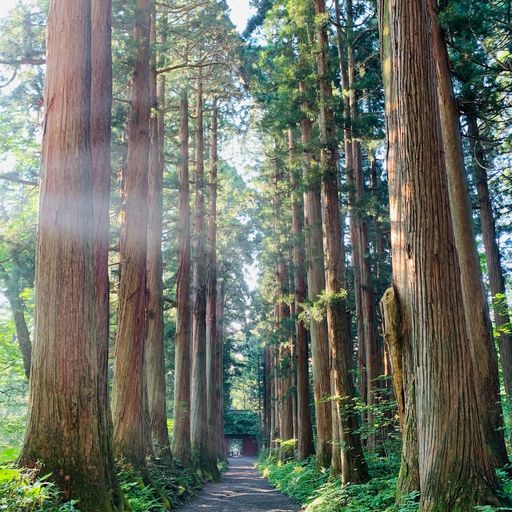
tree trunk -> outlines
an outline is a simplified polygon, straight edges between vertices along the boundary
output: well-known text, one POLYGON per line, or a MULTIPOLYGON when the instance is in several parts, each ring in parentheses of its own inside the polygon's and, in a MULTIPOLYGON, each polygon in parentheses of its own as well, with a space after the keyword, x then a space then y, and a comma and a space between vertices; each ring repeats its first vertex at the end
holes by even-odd
POLYGON ((111 482, 105 469, 113 467, 106 425, 108 415, 100 356, 108 340, 99 338, 96 302, 94 224, 91 139, 91 14, 91 2, 66 3, 59 0, 51 0, 47 29, 47 71, 45 89, 46 114, 43 133, 39 221, 36 260, 36 288, 35 339, 30 384, 30 398, 26 433, 20 463, 31 468, 41 461, 45 474, 50 473, 66 499, 78 499, 83 512, 110 512, 118 509, 114 503, 111 482))
POLYGON ((218 159, 218 116, 217 99, 214 98, 212 107, 211 144, 211 170, 209 188, 210 195, 207 242, 206 325, 206 355, 207 395, 208 443, 208 455, 215 470, 212 476, 216 480, 220 479, 220 473, 217 469, 216 463, 218 456, 217 448, 219 440, 216 434, 221 411, 222 377, 221 359, 218 354, 222 348, 219 343, 217 329, 217 193, 218 159))
POLYGON ((28 380, 30 376, 31 359, 32 347, 30 336, 25 317, 24 305, 19 293, 9 282, 8 284, 8 288, 5 292, 5 296, 9 302, 14 322, 17 342, 22 356, 24 371, 28 380))
MULTIPOLYGON (((219 391, 220 395, 219 412, 215 429, 217 442, 216 447, 217 458, 223 460, 226 458, 226 450, 224 436, 224 316, 225 294, 225 278, 223 276, 218 282, 217 305, 217 311, 216 315, 217 321, 217 364, 220 370, 220 376, 219 391)), ((219 270, 220 275, 222 276, 222 261, 219 270)))
MULTIPOLYGON (((151 66, 151 79, 150 90, 153 113, 150 120, 150 144, 148 186, 148 217, 146 271, 147 280, 146 347, 145 345, 149 419, 153 452, 170 464, 172 458, 170 448, 167 422, 164 333, 163 304, 162 224, 163 208, 164 140, 165 78, 162 74, 157 80, 156 50, 153 50, 151 66)), ((156 8, 153 4, 151 35, 153 47, 156 43, 156 8)))
POLYGON ((148 193, 149 127, 151 105, 150 90, 150 48, 151 0, 137 0, 137 11, 134 34, 137 50, 131 90, 131 108, 128 131, 128 153, 126 174, 124 182, 125 196, 124 215, 120 241, 121 276, 118 297, 118 309, 112 408, 114 424, 114 447, 116 455, 139 467, 144 464, 147 447, 146 429, 147 413, 146 405, 147 397, 144 367, 146 267, 148 210, 148 193))
MULTIPOLYGON (((414 367, 411 336, 408 318, 404 316, 403 306, 399 304, 398 290, 407 286, 406 273, 397 271, 405 258, 405 254, 400 245, 398 225, 391 223, 393 274, 395 286, 393 299, 401 308, 395 317, 400 318, 400 335, 398 339, 400 344, 396 346, 395 357, 390 348, 393 370, 401 365, 403 373, 403 419, 401 417, 402 437, 401 466, 397 486, 397 495, 399 499, 420 488, 417 429, 415 384, 414 367), (393 362, 393 356, 398 359, 393 362)), ((380 0, 379 5, 379 26, 381 41, 381 56, 386 105, 386 119, 388 142, 387 167, 389 181, 395 175, 397 163, 397 95, 393 81, 394 62, 395 56, 392 50, 390 32, 390 0, 380 0)), ((390 219, 400 219, 395 195, 400 193, 400 188, 392 189, 390 185, 390 219)), ((398 404, 400 409, 400 383, 394 380, 394 385, 399 386, 395 391, 398 404)), ((390 326, 389 321, 384 332, 386 336, 390 326)))
POLYGON ((410 337, 414 360, 419 469, 422 512, 444 510, 467 511, 475 504, 497 504, 496 493, 497 482, 492 458, 486 449, 477 394, 477 383, 471 355, 467 349, 467 334, 462 288, 448 193, 448 182, 444 166, 439 107, 436 88, 436 73, 431 44, 430 17, 427 4, 417 1, 406 3, 389 0, 389 32, 383 34, 392 62, 384 61, 384 70, 392 80, 386 87, 386 101, 393 120, 390 148, 393 158, 388 166, 390 191, 394 281, 402 308, 401 315, 406 335, 410 337), (394 95, 400 96, 400 101, 396 103, 394 95))
POLYGON ((304 202, 301 190, 299 171, 296 167, 295 156, 295 144, 293 130, 289 129, 289 143, 291 158, 292 215, 293 237, 294 237, 293 256, 295 288, 295 313, 296 359, 296 384, 297 406, 297 425, 298 459, 302 460, 314 454, 314 449, 310 406, 309 376, 308 334, 304 321, 299 318, 303 310, 302 304, 306 302, 306 275, 304 241, 304 202))
POLYGON ((445 163, 447 176, 455 241, 459 260, 465 315, 476 382, 475 388, 485 441, 499 466, 505 466, 509 462, 504 440, 502 410, 499 394, 499 385, 497 359, 479 257, 474 236, 472 220, 472 210, 465 170, 464 157, 460 132, 459 113, 452 87, 447 49, 437 19, 437 4, 429 0, 428 5, 430 10, 433 38, 433 48, 436 67, 438 97, 445 163))
POLYGON ((172 449, 175 456, 185 464, 189 463, 191 456, 190 434, 191 364, 190 293, 190 214, 189 191, 189 127, 188 118, 189 114, 188 95, 186 89, 182 89, 180 101, 180 126, 179 130, 180 150, 178 208, 178 232, 179 243, 177 285, 177 314, 175 352, 174 422, 173 441, 172 449))
POLYGON ((508 402, 512 399, 512 335, 507 331, 510 324, 510 317, 506 295, 505 281, 497 239, 496 229, 487 176, 487 160, 485 152, 480 143, 480 136, 477 120, 475 114, 468 114, 466 117, 468 125, 468 132, 472 156, 473 174, 477 192, 480 220, 485 252, 487 270, 496 326, 504 386, 508 402))
POLYGON ((215 474, 216 468, 216 461, 212 461, 208 452, 207 402, 206 397, 207 390, 206 377, 206 280, 207 274, 206 253, 205 196, 203 103, 202 81, 200 76, 198 86, 196 112, 196 158, 195 191, 194 253, 194 293, 195 297, 193 309, 193 340, 191 410, 191 439, 192 459, 194 466, 208 478, 212 478, 215 474))
POLYGON ((331 351, 334 376, 334 386, 339 414, 342 467, 342 479, 343 483, 354 482, 364 482, 369 478, 358 431, 358 420, 353 402, 355 392, 352 374, 352 343, 348 333, 346 304, 344 286, 345 272, 343 256, 344 251, 340 218, 338 191, 337 145, 333 112, 331 107, 332 91, 329 76, 327 55, 328 51, 327 16, 324 0, 314 0, 315 15, 322 20, 317 26, 317 72, 319 87, 319 119, 321 146, 321 159, 320 163, 322 175, 321 191, 322 203, 322 224, 323 230, 327 312, 328 338, 331 351))
MULTIPOLYGON (((309 106, 306 96, 306 89, 305 82, 300 82, 303 116, 301 122, 301 137, 304 150, 303 157, 303 174, 305 186, 304 195, 304 227, 306 258, 308 301, 316 301, 321 293, 325 288, 325 275, 323 259, 322 218, 321 212, 320 181, 313 168, 311 151, 312 137, 312 121, 308 118, 309 106)), ((317 464, 321 467, 329 467, 331 460, 332 414, 331 405, 325 398, 331 395, 329 346, 327 336, 327 325, 325 320, 318 321, 312 318, 309 327, 311 339, 313 383, 317 440, 316 447, 317 464)))
POLYGON ((91 88, 91 144, 92 166, 94 245, 94 265, 96 308, 96 321, 99 344, 98 349, 99 379, 100 396, 104 401, 100 420, 107 435, 102 436, 105 451, 109 454, 108 462, 105 466, 105 481, 113 490, 114 502, 121 508, 123 501, 122 495, 117 478, 113 455, 113 429, 111 407, 109 397, 109 360, 110 314, 109 292, 110 288, 108 265, 110 217, 111 159, 112 61, 112 9, 111 0, 92 0, 91 23, 92 29, 91 45, 92 65, 91 88))
MULTIPOLYGON (((284 171, 276 165, 275 174, 274 211, 274 231, 276 242, 276 284, 277 294, 275 308, 276 332, 277 336, 276 355, 277 363, 275 368, 277 393, 276 394, 277 415, 279 424, 279 438, 281 442, 287 442, 293 439, 293 415, 291 381, 291 339, 289 327, 290 307, 287 302, 289 294, 289 281, 286 257, 286 249, 283 243, 283 233, 282 219, 284 214, 281 197, 283 185, 282 186, 284 171)), ((288 458, 293 450, 288 450, 288 445, 281 445, 279 451, 279 457, 283 460, 288 458)))
POLYGON ((346 15, 347 21, 346 36, 342 33, 339 0, 335 0, 335 11, 337 24, 336 31, 337 41, 338 59, 344 104, 344 135, 345 171, 349 188, 350 226, 350 233, 352 248, 352 265, 354 276, 354 293, 357 331, 359 383, 359 389, 363 403, 368 403, 367 348, 365 323, 364 292, 361 281, 362 277, 363 255, 361 245, 361 219, 358 210, 358 198, 356 193, 357 187, 356 182, 362 171, 361 164, 359 143, 353 140, 352 117, 357 115, 357 106, 354 85, 355 67, 353 45, 353 17, 351 0, 346 1, 346 15))
MULTIPOLYGON (((277 267, 277 277, 280 293, 279 302, 277 306, 277 324, 279 344, 279 384, 281 388, 280 395, 280 437, 281 441, 288 442, 293 439, 293 419, 292 388, 291 339, 289 327, 290 313, 290 307, 286 301, 289 295, 288 280, 288 271, 282 248, 281 248, 278 255, 279 261, 277 267)), ((287 444, 281 447, 280 452, 281 459, 286 459, 293 455, 293 448, 287 444)), ((278 215, 282 214, 278 210, 278 215)))

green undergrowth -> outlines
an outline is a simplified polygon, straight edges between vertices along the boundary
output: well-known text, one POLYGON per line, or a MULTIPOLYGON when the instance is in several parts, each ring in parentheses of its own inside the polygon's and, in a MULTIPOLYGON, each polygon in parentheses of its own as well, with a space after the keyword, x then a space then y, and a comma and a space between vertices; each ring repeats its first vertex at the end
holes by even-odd
MULTIPOLYGON (((132 512, 163 512, 174 508, 190 499, 204 484, 193 470, 182 466, 179 461, 175 461, 172 468, 156 459, 147 463, 147 469, 142 473, 130 466, 122 463, 118 465, 118 477, 128 510, 132 512)), ((28 470, 16 468, 15 462, 20 450, 10 448, 0 453, 0 511, 15 512, 72 512, 81 510, 77 501, 64 502, 58 490, 51 481, 51 475, 46 475, 40 470, 28 470)))
POLYGON ((284 463, 275 458, 264 454, 259 459, 258 468, 271 484, 303 506, 307 512, 416 512, 418 508, 418 496, 414 493, 407 497, 398 505, 396 504, 395 493, 399 462, 395 457, 381 458, 375 458, 369 461, 371 480, 366 484, 342 486, 337 478, 333 478, 328 470, 317 469, 314 457, 301 462, 293 461, 284 463))
MULTIPOLYGON (((305 512, 418 512, 419 493, 415 492, 402 498, 399 504, 396 500, 396 486, 399 467, 399 460, 398 456, 378 457, 367 457, 371 479, 368 483, 342 486, 338 478, 333 478, 328 470, 317 469, 314 457, 301 462, 293 461, 285 462, 279 461, 277 457, 271 456, 266 452, 261 455, 258 462, 258 468, 263 475, 276 488, 304 507, 305 512)), ((499 476, 502 481, 504 494, 508 497, 512 497, 512 481, 505 472, 499 470, 499 476)), ((489 506, 473 508, 479 512, 490 512, 494 510, 504 510, 511 511, 511 508, 501 508, 495 509, 489 506)))

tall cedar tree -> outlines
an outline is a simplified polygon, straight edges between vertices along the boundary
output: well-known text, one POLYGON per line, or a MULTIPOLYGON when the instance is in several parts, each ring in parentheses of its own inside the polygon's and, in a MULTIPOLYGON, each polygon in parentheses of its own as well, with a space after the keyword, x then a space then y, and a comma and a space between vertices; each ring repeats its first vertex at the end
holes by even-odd
MULTIPOLYGON (((310 105, 307 100, 307 93, 305 81, 299 83, 303 114, 301 121, 301 140, 303 148, 304 209, 304 224, 308 299, 315 302, 325 287, 325 275, 323 257, 322 222, 321 211, 320 183, 315 171, 312 156, 312 122, 309 118, 310 105)), ((318 465, 322 467, 329 467, 331 460, 331 450, 332 416, 331 405, 324 399, 331 395, 330 382, 330 360, 326 321, 312 318, 309 324, 311 341, 313 385, 315 404, 315 413, 317 437, 316 446, 316 456, 318 465)))
POLYGON ((470 350, 475 371, 475 388, 480 406, 481 422, 486 442, 498 466, 504 466, 509 462, 504 439, 501 402, 499 395, 499 385, 497 359, 483 278, 473 230, 472 207, 468 189, 460 128, 459 111, 453 92, 448 55, 443 36, 437 21, 436 5, 432 0, 428 0, 432 22, 433 47, 436 63, 436 70, 445 166, 447 174, 455 241, 458 253, 466 321, 470 344, 470 350))
POLYGON ((178 232, 179 244, 176 300, 177 304, 177 313, 175 351, 174 425, 172 447, 174 455, 184 463, 189 462, 191 457, 190 428, 191 372, 191 347, 192 343, 190 301, 191 253, 190 213, 189 192, 189 113, 188 94, 185 87, 180 91, 180 125, 179 130, 180 158, 178 170, 179 178, 178 203, 178 232))
POLYGON ((512 333, 508 327, 511 321, 506 298, 506 288, 505 279, 498 242, 496 225, 491 197, 487 172, 489 164, 489 159, 484 148, 477 117, 474 112, 468 112, 466 118, 472 159, 473 179, 476 186, 480 221, 485 253, 486 264, 489 280, 489 284, 493 305, 504 387, 509 405, 512 398, 512 333))
POLYGON ((156 6, 153 4, 151 35, 151 40, 153 47, 151 66, 150 88, 152 108, 150 123, 150 141, 148 179, 148 208, 147 253, 146 259, 147 285, 146 326, 145 367, 147 378, 148 410, 153 450, 156 455, 170 462, 171 456, 167 423, 166 399, 165 362, 163 304, 163 268, 162 245, 163 188, 164 160, 164 129, 165 75, 157 77, 156 60, 156 6))
POLYGON ((124 189, 123 218, 120 241, 121 274, 118 297, 118 308, 112 407, 114 427, 114 446, 116 456, 123 458, 137 466, 143 466, 147 450, 147 398, 144 362, 146 270, 148 207, 148 170, 150 137, 149 128, 151 106, 150 83, 150 36, 152 0, 137 0, 133 37, 137 47, 132 80, 128 129, 128 151, 124 189))
POLYGON ((207 261, 205 205, 204 144, 204 107, 202 74, 200 70, 198 82, 196 112, 196 157, 195 190, 194 252, 194 302, 193 309, 192 354, 191 412, 190 416, 191 428, 191 441, 192 461, 195 467, 199 470, 208 478, 219 479, 217 461, 208 450, 207 398, 206 337, 206 315, 207 299, 206 295, 207 261))
POLYGON ((218 450, 219 442, 222 446, 222 441, 218 436, 218 423, 221 417, 222 377, 222 370, 220 353, 223 349, 217 327, 217 195, 218 173, 218 112, 217 99, 214 98, 212 108, 211 133, 210 162, 211 168, 209 186, 209 210, 207 232, 207 281, 206 292, 207 296, 206 315, 206 349, 207 353, 206 362, 207 386, 207 414, 209 435, 207 440, 209 457, 212 461, 218 459, 218 450))
POLYGON ((347 322, 346 301, 344 297, 344 278, 345 270, 343 257, 344 253, 338 195, 338 177, 336 132, 332 107, 332 88, 329 78, 328 53, 327 16, 324 0, 315 0, 314 5, 316 18, 317 56, 317 72, 319 88, 319 121, 321 144, 321 174, 322 223, 324 238, 324 254, 326 283, 328 339, 331 351, 334 380, 334 388, 340 432, 343 482, 363 482, 369 478, 358 431, 358 420, 353 401, 355 393, 352 371, 352 343, 347 322))
MULTIPOLYGON (((385 336, 391 358, 393 371, 393 383, 402 432, 401 466, 397 486, 397 492, 398 496, 406 495, 420 488, 416 410, 416 405, 413 350, 411 336, 405 335, 406 321, 401 316, 401 309, 398 287, 401 282, 394 276, 394 286, 387 291, 381 302, 385 336)), ((381 56, 385 98, 388 152, 387 157, 387 166, 389 170, 390 188, 390 215, 393 215, 394 209, 391 193, 391 179, 397 156, 397 114, 396 107, 398 91, 394 87, 392 75, 395 57, 391 49, 390 26, 390 8, 388 0, 383 0, 378 4, 379 10, 379 27, 381 42, 381 56)), ((402 255, 398 250, 398 245, 392 241, 392 259, 397 263, 402 255)), ((399 278, 404 278, 405 274, 399 274, 399 278)))
MULTIPOLYGON (((68 5, 59 0, 51 0, 47 29, 47 71, 45 89, 46 112, 42 149, 40 208, 36 263, 36 325, 30 386, 30 402, 26 434, 20 464, 33 467, 41 460, 45 472, 50 472, 66 498, 79 499, 81 510, 108 512, 117 510, 113 490, 115 478, 109 437, 106 380, 107 308, 97 306, 94 268, 105 277, 106 247, 94 243, 95 229, 93 219, 104 207, 103 199, 95 212, 93 185, 93 162, 91 144, 91 119, 91 86, 102 82, 109 90, 109 47, 102 36, 104 29, 108 34, 108 13, 95 11, 95 21, 102 19, 96 48, 102 56, 93 62, 105 68, 95 71, 94 83, 92 77, 92 8, 90 0, 68 5)), ((100 131, 106 139, 95 139, 96 156, 100 146, 108 146, 108 129, 100 131)), ((105 158, 103 173, 107 174, 109 156, 105 158)))
POLYGON ((497 482, 492 459, 485 446, 485 429, 478 411, 474 364, 467 347, 467 332, 463 302, 463 294, 453 228, 447 178, 442 154, 443 144, 431 34, 431 14, 426 3, 417 1, 403 3, 391 0, 382 4, 383 33, 388 61, 384 60, 387 102, 391 157, 388 161, 390 192, 394 281, 401 305, 402 331, 410 339, 414 364, 414 392, 416 400, 419 473, 422 512, 442 510, 465 511, 475 504, 497 503, 496 494, 497 482), (395 95, 400 95, 401 102, 394 101, 395 95))
POLYGON ((303 311, 303 305, 306 300, 306 290, 304 236, 304 211, 303 196, 301 192, 301 181, 296 162, 296 150, 293 129, 289 128, 290 170, 292 197, 293 260, 294 268, 295 303, 296 371, 297 417, 297 447, 299 459, 305 459, 314 453, 313 437, 311 415, 309 404, 310 400, 309 378, 308 332, 304 321, 300 316, 303 311))

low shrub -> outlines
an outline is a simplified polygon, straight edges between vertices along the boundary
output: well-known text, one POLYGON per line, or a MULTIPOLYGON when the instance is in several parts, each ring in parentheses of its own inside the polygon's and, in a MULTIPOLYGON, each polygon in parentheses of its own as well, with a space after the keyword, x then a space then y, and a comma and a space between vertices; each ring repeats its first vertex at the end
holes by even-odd
POLYGON ((77 505, 77 501, 62 502, 58 489, 49 480, 48 476, 43 477, 37 476, 37 470, 22 470, 15 468, 12 463, 0 465, 0 510, 11 512, 74 512, 78 510, 75 506, 77 505))

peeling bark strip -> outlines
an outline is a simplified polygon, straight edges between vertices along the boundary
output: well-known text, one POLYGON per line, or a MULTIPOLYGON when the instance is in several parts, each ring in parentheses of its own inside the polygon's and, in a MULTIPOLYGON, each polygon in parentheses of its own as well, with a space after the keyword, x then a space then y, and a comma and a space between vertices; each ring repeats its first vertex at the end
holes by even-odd
POLYGON ((93 179, 91 141, 91 65, 91 1, 64 2, 60 0, 51 0, 47 31, 47 71, 45 89, 47 107, 42 149, 40 208, 36 261, 36 303, 35 340, 30 385, 30 400, 25 441, 19 464, 33 468, 38 460, 44 464, 44 474, 50 473, 66 499, 78 499, 83 512, 112 512, 118 509, 113 499, 112 478, 108 469, 113 467, 106 425, 108 417, 103 355, 107 341, 103 323, 107 319, 98 317, 94 271, 96 261, 105 261, 106 255, 94 243, 93 179))
POLYGON ((408 1, 390 0, 381 3, 381 27, 383 39, 384 69, 390 153, 388 163, 392 235, 394 285, 400 297, 403 328, 411 344, 414 367, 414 390, 406 388, 406 408, 412 392, 416 402, 419 474, 422 512, 440 511, 465 512, 475 504, 499 504, 496 496, 497 482, 492 458, 487 450, 477 396, 474 363, 467 347, 468 337, 458 256, 456 251, 447 176, 442 155, 443 146, 435 64, 432 49, 431 19, 427 4, 419 0, 408 1))
POLYGON ((151 0, 137 0, 137 7, 134 31, 134 38, 137 50, 131 90, 131 109, 128 130, 128 153, 126 175, 124 182, 125 194, 124 215, 120 241, 121 275, 118 299, 118 328, 116 340, 112 407, 114 426, 114 447, 116 456, 123 458, 137 466, 143 466, 147 448, 146 427, 147 403, 146 381, 144 373, 145 310, 148 197, 149 126, 151 105, 150 88, 150 50, 151 0))
POLYGON ((391 359, 393 384, 396 398, 398 411, 402 430, 404 426, 405 414, 404 380, 403 371, 403 353, 400 311, 400 304, 395 290, 392 286, 385 293, 380 303, 382 322, 382 329, 391 359))

